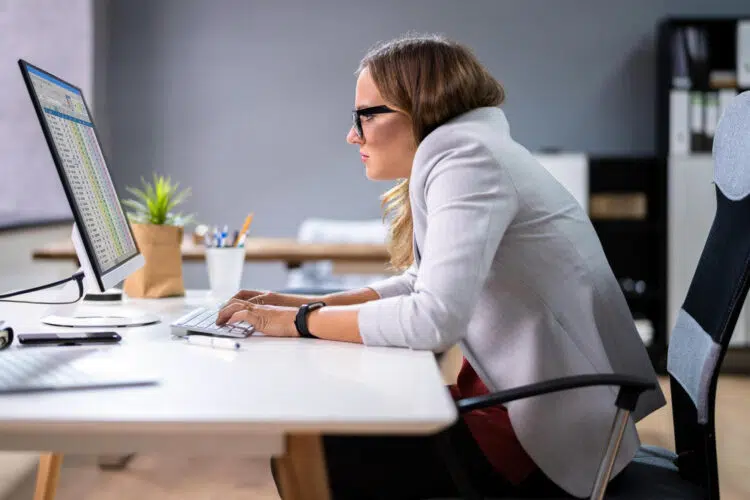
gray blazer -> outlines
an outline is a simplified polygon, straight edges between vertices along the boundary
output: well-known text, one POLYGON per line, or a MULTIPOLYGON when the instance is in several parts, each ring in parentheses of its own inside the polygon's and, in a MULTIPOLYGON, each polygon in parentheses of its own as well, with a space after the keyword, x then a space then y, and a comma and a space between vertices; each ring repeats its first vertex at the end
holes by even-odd
MULTIPOLYGON (((430 133, 419 145, 411 172, 410 193, 414 224, 415 263, 403 274, 371 285, 381 298, 361 305, 358 325, 365 344, 395 346, 440 352, 459 342, 464 355, 490 390, 501 390, 565 376, 596 373, 632 374, 657 379, 628 307, 588 216, 568 191, 523 147, 512 139, 504 113, 498 108, 479 108, 459 116, 430 133)), ((528 454, 549 478, 574 496, 589 496, 615 414, 616 388, 594 387, 525 399, 507 405, 513 428, 528 454)), ((626 430, 613 472, 613 478, 632 459, 640 443, 634 423, 666 403, 661 390, 643 394, 626 430)))

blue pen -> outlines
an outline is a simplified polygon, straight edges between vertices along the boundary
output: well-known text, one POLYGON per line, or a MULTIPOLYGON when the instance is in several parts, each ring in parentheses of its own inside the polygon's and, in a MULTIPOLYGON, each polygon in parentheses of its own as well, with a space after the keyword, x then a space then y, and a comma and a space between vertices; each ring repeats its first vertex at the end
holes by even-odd
POLYGON ((224 248, 228 231, 228 227, 229 226, 225 225, 221 234, 220 246, 224 248))

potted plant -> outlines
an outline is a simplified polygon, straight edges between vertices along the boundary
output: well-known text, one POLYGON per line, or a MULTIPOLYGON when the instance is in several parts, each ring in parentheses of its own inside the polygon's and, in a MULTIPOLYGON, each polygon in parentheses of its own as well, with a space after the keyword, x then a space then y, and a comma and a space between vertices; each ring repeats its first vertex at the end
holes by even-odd
POLYGON ((176 296, 182 296, 185 292, 183 279, 181 246, 183 238, 184 226, 192 221, 192 215, 185 215, 174 210, 192 194, 189 188, 180 190, 179 184, 166 177, 154 173, 151 184, 141 178, 142 188, 126 187, 127 191, 132 194, 134 198, 123 200, 139 249, 145 260, 145 266, 125 279, 124 292, 131 297, 154 298, 176 296))

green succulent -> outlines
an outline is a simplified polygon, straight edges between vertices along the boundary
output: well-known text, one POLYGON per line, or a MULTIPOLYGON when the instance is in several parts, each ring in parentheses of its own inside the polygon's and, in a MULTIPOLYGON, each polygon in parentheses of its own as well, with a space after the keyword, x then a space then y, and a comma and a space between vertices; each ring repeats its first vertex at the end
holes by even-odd
POLYGON ((183 226, 193 221, 193 214, 185 215, 181 213, 175 213, 174 209, 184 202, 191 195, 191 188, 186 188, 180 191, 178 182, 172 182, 171 178, 153 174, 153 183, 148 183, 141 177, 142 188, 125 187, 133 195, 135 199, 127 199, 122 202, 128 210, 127 215, 133 223, 183 226))

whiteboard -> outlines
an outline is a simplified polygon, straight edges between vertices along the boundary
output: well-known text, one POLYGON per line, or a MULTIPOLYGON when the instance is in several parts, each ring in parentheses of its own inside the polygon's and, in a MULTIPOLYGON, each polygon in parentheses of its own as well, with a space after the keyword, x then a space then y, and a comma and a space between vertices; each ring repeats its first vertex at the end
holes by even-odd
POLYGON ((0 0, 0 116, 0 228, 31 225, 73 219, 51 156, 17 64, 17 59, 22 58, 81 88, 90 107, 93 78, 93 17, 92 0, 0 0))

